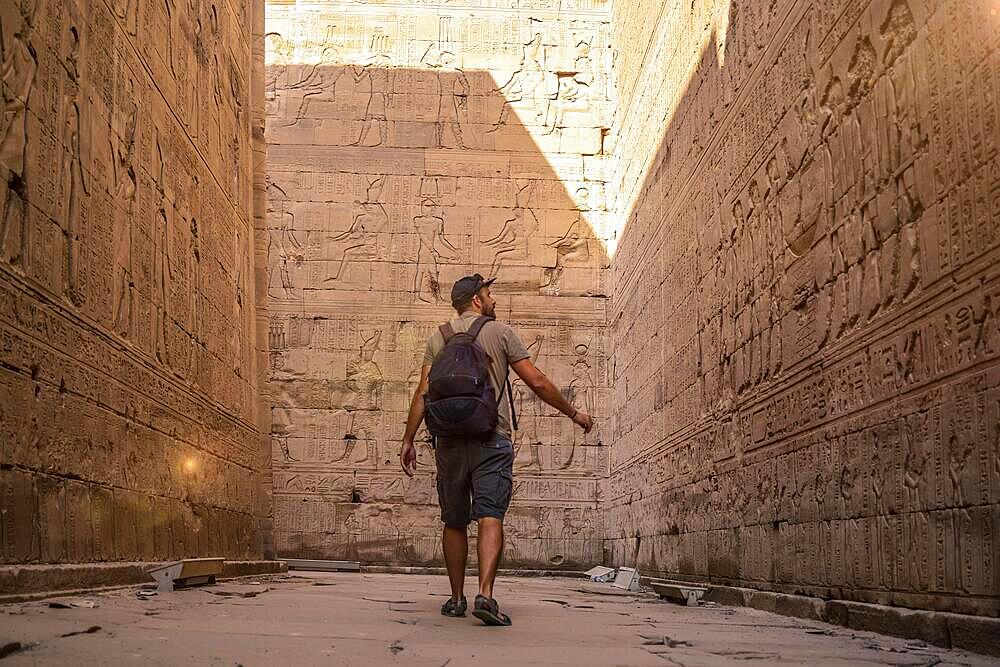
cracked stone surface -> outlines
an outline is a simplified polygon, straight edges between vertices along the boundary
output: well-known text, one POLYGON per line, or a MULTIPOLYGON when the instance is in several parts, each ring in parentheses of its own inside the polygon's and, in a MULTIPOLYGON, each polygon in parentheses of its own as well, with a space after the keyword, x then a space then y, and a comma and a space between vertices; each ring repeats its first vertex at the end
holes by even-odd
MULTIPOLYGON (((266 664, 521 665, 725 665, 752 662, 821 665, 995 665, 985 657, 750 609, 708 605, 693 609, 660 601, 651 594, 600 595, 577 579, 501 579, 496 590, 499 602, 515 621, 511 628, 485 628, 474 618, 454 619, 441 616, 438 610, 447 593, 447 581, 441 576, 334 573, 304 573, 242 580, 137 599, 134 588, 86 596, 97 605, 51 608, 48 601, 10 605, 0 609, 0 653, 6 664, 106 664, 113 663, 262 665, 266 664)), ((475 590, 470 579, 466 592, 471 596, 475 590)))

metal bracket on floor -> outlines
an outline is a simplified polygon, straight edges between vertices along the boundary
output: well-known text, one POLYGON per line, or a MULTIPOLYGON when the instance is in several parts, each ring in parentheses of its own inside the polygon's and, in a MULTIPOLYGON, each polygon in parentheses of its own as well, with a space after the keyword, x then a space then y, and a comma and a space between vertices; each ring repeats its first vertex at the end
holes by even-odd
POLYGON ((165 564, 150 571, 151 575, 157 583, 158 592, 170 592, 176 589, 174 588, 215 583, 216 577, 223 573, 224 558, 201 558, 199 559, 187 559, 165 564))
POLYGON ((703 587, 688 583, 668 580, 652 579, 649 584, 660 597, 689 606, 698 606, 701 599, 708 590, 708 587, 703 587))
POLYGON ((640 587, 639 583, 640 579, 639 572, 634 568, 624 567, 620 567, 614 580, 611 586, 633 592, 639 591, 640 587))

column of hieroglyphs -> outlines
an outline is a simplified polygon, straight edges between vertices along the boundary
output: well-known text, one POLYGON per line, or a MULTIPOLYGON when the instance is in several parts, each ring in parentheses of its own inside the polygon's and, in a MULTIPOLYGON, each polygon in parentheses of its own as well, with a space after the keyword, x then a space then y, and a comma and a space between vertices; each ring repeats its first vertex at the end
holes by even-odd
POLYGON ((1000 597, 1000 368, 998 253, 1000 209, 1000 51, 1000 22, 995 3, 982 0, 695 1, 615 3, 613 25, 621 109, 613 188, 626 225, 616 248, 611 312, 616 421, 608 491, 609 543, 617 562, 637 560, 640 568, 756 586, 921 607, 996 614, 1000 597))
POLYGON ((597 479, 605 474, 608 406, 605 335, 607 281, 604 129, 609 123, 609 26, 603 1, 550 1, 517 10, 518 3, 452 3, 270 2, 267 17, 267 273, 276 539, 279 554, 359 559, 370 562, 427 563, 440 558, 433 455, 421 434, 418 474, 411 480, 401 474, 397 454, 427 335, 452 315, 448 296, 454 279, 473 272, 497 276, 498 316, 517 328, 539 366, 581 406, 603 421, 597 432, 585 438, 517 381, 513 384, 519 416, 514 502, 508 521, 508 563, 540 567, 575 566, 600 559, 597 479))
POLYGON ((117 560, 159 560, 200 554, 244 558, 260 554, 262 439, 255 424, 257 388, 253 368, 250 177, 250 2, 229 0, 7 0, 0 4, 0 333, 0 502, 2 563, 117 560))

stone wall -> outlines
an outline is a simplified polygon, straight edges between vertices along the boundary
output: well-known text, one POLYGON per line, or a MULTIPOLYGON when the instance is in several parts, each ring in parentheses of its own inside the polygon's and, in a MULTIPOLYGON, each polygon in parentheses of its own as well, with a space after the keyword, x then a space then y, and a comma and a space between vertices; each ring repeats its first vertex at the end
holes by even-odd
POLYGON ((615 3, 613 20, 621 111, 617 117, 613 189, 625 224, 614 259, 612 382, 616 416, 605 510, 612 561, 638 564, 642 571, 793 592, 993 615, 1000 613, 1000 364, 1000 330, 994 309, 1000 297, 998 273, 1000 22, 994 3, 981 0, 695 1, 615 3))
MULTIPOLYGON (((440 564, 440 534, 432 452, 421 430, 418 474, 411 480, 402 475, 397 457, 409 402, 417 383, 426 337, 454 314, 448 303, 451 284, 472 271, 496 276, 497 316, 515 326, 541 368, 581 406, 605 421, 609 416, 605 335, 607 282, 604 129, 609 122, 609 27, 603 2, 535 2, 537 11, 483 7, 481 3, 269 3, 267 17, 268 199, 265 258, 270 322, 269 397, 271 407, 277 552, 285 556, 358 559, 367 563, 440 564)), ((514 502, 507 523, 507 565, 539 567, 578 567, 601 559, 597 482, 607 471, 604 428, 585 438, 569 421, 540 402, 515 377, 514 388, 519 416, 514 502)))
POLYGON ((260 557, 263 548, 262 519, 268 512, 262 492, 266 443, 256 425, 258 393, 254 355, 250 143, 251 8, 249 0, 113 0, 9 0, 0 4, 2 103, 0 110, 0 525, 0 563, 169 559, 186 556, 260 557))

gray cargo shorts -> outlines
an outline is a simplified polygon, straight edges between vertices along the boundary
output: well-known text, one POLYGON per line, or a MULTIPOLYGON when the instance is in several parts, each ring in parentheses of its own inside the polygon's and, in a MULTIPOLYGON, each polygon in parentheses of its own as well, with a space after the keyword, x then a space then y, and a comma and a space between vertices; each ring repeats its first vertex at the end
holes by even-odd
POLYGON ((511 440, 503 435, 496 434, 484 440, 480 438, 436 438, 435 458, 437 470, 437 489, 442 521, 449 527, 464 528, 472 521, 484 518, 496 518, 502 520, 507 512, 512 493, 513 467, 514 452, 511 440))

